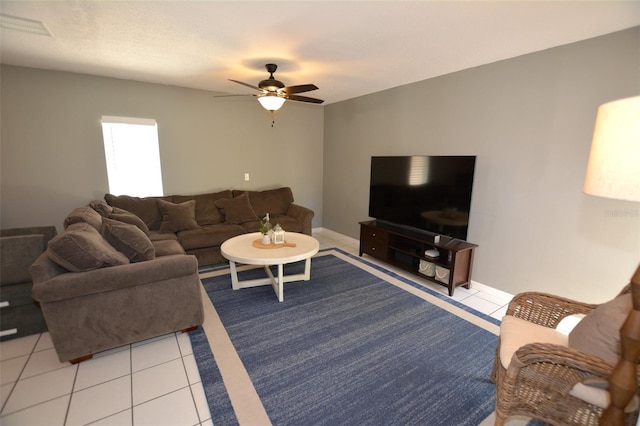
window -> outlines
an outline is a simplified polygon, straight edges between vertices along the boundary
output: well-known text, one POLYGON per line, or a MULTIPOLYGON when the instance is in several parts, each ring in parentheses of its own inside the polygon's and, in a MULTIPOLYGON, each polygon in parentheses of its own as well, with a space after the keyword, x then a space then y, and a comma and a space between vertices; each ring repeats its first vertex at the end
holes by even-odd
POLYGON ((102 116, 102 122, 103 136, 109 188, 109 192, 115 195, 148 196, 163 196, 162 178, 157 127, 155 120, 136 118, 102 116))

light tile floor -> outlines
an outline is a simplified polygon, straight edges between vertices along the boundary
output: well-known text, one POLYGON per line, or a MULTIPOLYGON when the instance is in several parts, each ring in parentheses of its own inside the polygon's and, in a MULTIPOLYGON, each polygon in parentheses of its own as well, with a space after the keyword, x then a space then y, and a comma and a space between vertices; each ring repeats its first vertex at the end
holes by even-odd
MULTIPOLYGON (((43 333, 0 343, 0 425, 44 425, 48 426, 67 425, 213 425, 188 335, 180 333, 171 334, 96 354, 93 359, 74 365, 59 362, 48 333, 43 333)), ((512 295, 475 283, 470 289, 459 288, 455 290, 453 299, 500 320, 512 295)), ((335 247, 358 256, 359 241, 325 229, 316 229, 313 236, 319 240, 321 249, 335 247)), ((364 258, 409 278, 415 277, 369 257, 364 258)), ((425 286, 446 295, 447 288, 420 280, 425 286)))

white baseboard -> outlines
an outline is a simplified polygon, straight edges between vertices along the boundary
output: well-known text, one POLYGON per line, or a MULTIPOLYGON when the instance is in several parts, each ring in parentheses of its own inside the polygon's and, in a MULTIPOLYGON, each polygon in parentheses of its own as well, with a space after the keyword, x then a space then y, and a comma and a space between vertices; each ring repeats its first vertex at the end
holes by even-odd
POLYGON ((478 282, 471 279, 471 288, 474 288, 484 293, 492 295, 505 301, 505 304, 509 302, 513 297, 514 295, 492 287, 478 282))
POLYGON ((352 243, 359 244, 359 240, 355 238, 350 237, 335 231, 322 227, 312 228, 312 233, 322 233, 326 235, 330 238, 334 238, 344 240, 348 240, 352 242, 352 243))

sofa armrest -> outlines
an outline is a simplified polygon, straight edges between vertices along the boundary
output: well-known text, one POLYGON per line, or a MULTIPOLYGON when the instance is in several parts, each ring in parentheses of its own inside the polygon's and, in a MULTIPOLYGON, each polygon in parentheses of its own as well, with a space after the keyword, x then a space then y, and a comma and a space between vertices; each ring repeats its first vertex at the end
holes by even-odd
MULTIPOLYGON (((41 303, 50 302, 84 296, 152 283, 159 281, 186 276, 198 273, 198 264, 194 255, 170 255, 143 262, 108 267, 82 272, 68 272, 57 275, 47 281, 38 281, 37 274, 33 272, 34 282, 32 292, 33 298, 41 303)), ((31 268, 38 268, 37 262, 47 260, 41 257, 31 268)))
POLYGON ((310 209, 293 203, 290 204, 288 209, 286 215, 291 217, 297 220, 302 226, 302 233, 309 235, 313 234, 312 233, 312 220, 314 216, 314 212, 310 209))

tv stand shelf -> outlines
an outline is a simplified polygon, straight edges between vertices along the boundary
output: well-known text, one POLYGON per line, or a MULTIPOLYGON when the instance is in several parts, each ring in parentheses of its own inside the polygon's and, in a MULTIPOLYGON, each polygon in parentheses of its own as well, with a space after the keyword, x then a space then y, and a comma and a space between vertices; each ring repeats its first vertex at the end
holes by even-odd
POLYGON ((449 296, 453 295, 455 288, 461 286, 469 288, 473 263, 474 252, 477 245, 443 236, 438 244, 434 242, 434 235, 426 233, 422 234, 401 229, 392 229, 387 226, 381 227, 373 220, 371 221, 360 222, 360 241, 359 256, 366 254, 428 280, 447 287, 449 296), (419 272, 420 260, 435 264, 440 273, 433 277, 425 275, 419 272), (436 258, 426 257, 425 251, 436 248, 440 255, 436 258), (448 271, 448 276, 442 272, 448 271))

